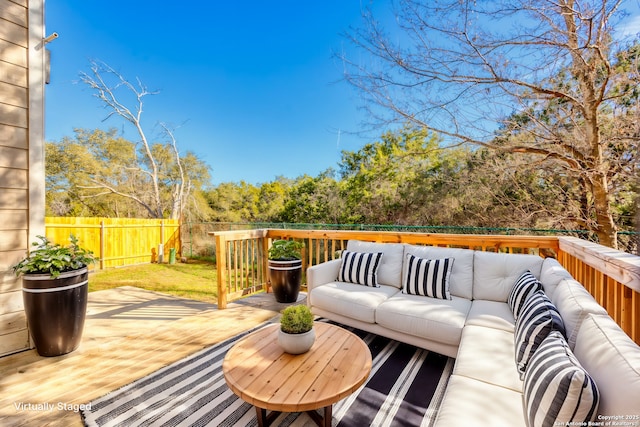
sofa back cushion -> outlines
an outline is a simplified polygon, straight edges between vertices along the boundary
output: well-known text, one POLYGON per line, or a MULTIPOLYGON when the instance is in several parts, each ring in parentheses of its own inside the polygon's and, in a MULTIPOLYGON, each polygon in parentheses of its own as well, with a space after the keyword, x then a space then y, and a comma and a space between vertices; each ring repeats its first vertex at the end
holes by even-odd
MULTIPOLYGON (((474 252, 473 250, 454 248, 449 248, 430 246, 405 245, 405 254, 410 254, 419 258, 428 259, 441 259, 450 258, 454 259, 453 264, 449 278, 449 291, 451 295, 468 299, 472 299, 473 268, 474 252)), ((405 261, 403 277, 406 277, 406 270, 407 266, 405 261)))
POLYGON ((379 284, 389 285, 401 289, 402 287, 402 269, 404 249, 404 244, 366 242, 355 240, 350 240, 347 245, 347 250, 352 252, 369 253, 383 253, 377 273, 377 279, 379 284))
POLYGON ((542 265, 542 269, 539 278, 543 286, 545 292, 553 301, 555 290, 560 282, 565 279, 571 279, 573 278, 569 272, 554 258, 545 258, 542 265))
POLYGON ((474 256, 473 279, 473 299, 480 299, 501 302, 506 302, 513 287, 520 276, 528 269, 535 277, 539 278, 543 261, 542 257, 535 255, 499 253, 476 251, 474 256))
MULTIPOLYGON (((599 414, 606 416, 635 416, 640 415, 639 397, 640 393, 640 348, 609 316, 589 314, 580 325, 577 335, 573 352, 581 364, 595 381, 600 392, 599 414)), ((636 417, 633 422, 639 421, 636 417)), ((618 421, 629 421, 629 419, 622 420, 618 421)))
POLYGON ((551 299, 562 316, 565 325, 567 341, 571 349, 575 348, 576 338, 580 325, 587 315, 592 314, 607 315, 607 312, 580 283, 573 279, 563 279, 556 287, 551 299))

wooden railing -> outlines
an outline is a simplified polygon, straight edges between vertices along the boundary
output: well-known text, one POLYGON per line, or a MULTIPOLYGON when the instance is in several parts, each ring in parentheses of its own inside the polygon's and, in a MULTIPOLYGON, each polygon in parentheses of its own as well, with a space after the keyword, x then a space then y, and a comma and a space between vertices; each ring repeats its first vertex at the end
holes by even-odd
POLYGON ((428 233, 358 231, 302 230, 261 229, 263 230, 211 232, 215 236, 218 268, 218 308, 226 308, 227 301, 260 289, 268 289, 267 258, 266 254, 271 241, 275 239, 295 239, 304 242, 303 269, 338 257, 338 252, 346 247, 347 241, 351 239, 385 243, 403 243, 472 249, 484 251, 535 254, 545 257, 555 257, 586 288, 635 342, 640 343, 640 257, 611 249, 573 237, 438 234, 428 233))

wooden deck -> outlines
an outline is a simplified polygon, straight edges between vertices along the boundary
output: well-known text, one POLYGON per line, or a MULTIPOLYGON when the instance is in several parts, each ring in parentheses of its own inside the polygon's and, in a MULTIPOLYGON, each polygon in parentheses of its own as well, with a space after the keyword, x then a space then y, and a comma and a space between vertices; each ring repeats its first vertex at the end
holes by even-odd
POLYGON ((76 404, 84 404, 186 356, 266 321, 274 319, 282 305, 276 303, 271 294, 254 296, 228 305, 227 310, 217 310, 214 305, 168 296, 131 287, 125 287, 112 290, 89 293, 89 305, 82 343, 79 349, 65 356, 50 358, 42 357, 32 350, 0 358, 0 426, 83 426, 76 404))

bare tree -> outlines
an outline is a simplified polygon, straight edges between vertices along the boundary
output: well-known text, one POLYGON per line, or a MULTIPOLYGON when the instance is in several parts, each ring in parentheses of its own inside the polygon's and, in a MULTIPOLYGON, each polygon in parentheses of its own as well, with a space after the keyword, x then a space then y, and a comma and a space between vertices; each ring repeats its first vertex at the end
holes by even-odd
POLYGON ((624 48, 615 42, 614 23, 622 17, 621 0, 500 0, 492 1, 452 0, 398 0, 395 11, 394 28, 388 32, 369 11, 364 13, 365 26, 347 35, 365 55, 356 60, 343 55, 346 79, 363 93, 371 117, 379 124, 408 121, 436 132, 451 145, 465 143, 513 152, 532 154, 561 166, 565 173, 575 175, 584 185, 592 217, 583 219, 584 224, 597 234, 601 244, 617 247, 617 228, 612 211, 612 179, 620 178, 615 171, 619 160, 626 163, 630 158, 639 159, 630 147, 638 145, 638 116, 637 99, 624 113, 629 129, 622 135, 616 129, 613 104, 636 90, 639 81, 637 64, 622 74, 614 66, 615 54, 624 48), (610 148, 613 137, 622 152, 610 148))
POLYGON ((94 96, 101 100, 110 111, 105 120, 115 115, 122 118, 134 127, 139 137, 139 149, 134 152, 136 159, 130 164, 112 165, 123 169, 123 173, 138 175, 147 185, 129 186, 126 190, 101 176, 91 175, 92 184, 83 188, 104 191, 95 193, 93 197, 103 194, 114 194, 131 199, 145 208, 152 218, 163 218, 167 212, 171 219, 179 219, 190 191, 190 182, 183 168, 173 131, 164 122, 160 124, 172 150, 176 173, 173 179, 170 202, 166 203, 161 186, 163 171, 154 152, 154 145, 149 139, 142 124, 142 116, 145 97, 156 94, 150 90, 137 78, 134 84, 117 71, 103 62, 91 61, 90 73, 80 73, 81 80, 94 90, 94 96))

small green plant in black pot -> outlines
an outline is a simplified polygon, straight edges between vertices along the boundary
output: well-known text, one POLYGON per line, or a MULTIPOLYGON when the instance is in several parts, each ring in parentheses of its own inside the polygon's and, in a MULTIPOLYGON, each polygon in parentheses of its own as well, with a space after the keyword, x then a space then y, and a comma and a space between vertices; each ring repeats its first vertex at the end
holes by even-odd
POLYGON ((268 261, 271 287, 275 296, 277 302, 284 303, 289 303, 296 302, 299 294, 302 277, 302 252, 304 245, 302 242, 294 240, 275 240, 269 249, 268 254, 268 261))

